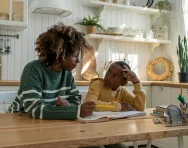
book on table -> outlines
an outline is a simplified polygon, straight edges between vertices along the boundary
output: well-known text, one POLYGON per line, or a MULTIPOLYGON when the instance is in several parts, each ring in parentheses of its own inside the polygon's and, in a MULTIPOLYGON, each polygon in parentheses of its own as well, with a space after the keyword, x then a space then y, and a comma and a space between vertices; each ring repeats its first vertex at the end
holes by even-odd
POLYGON ((167 105, 156 105, 155 111, 154 109, 152 114, 151 112, 151 115, 155 116, 164 117, 164 113, 165 109, 169 106, 167 105))
POLYGON ((104 112, 92 112, 94 113, 90 116, 84 117, 85 118, 80 117, 79 116, 78 121, 86 123, 89 122, 87 123, 92 122, 102 122, 112 120, 124 118, 139 116, 146 115, 146 112, 140 111, 130 111, 118 112, 114 112, 106 111, 104 112))
POLYGON ((163 112, 164 114, 165 109, 169 106, 167 105, 157 105, 156 107, 156 111, 161 112, 163 112))

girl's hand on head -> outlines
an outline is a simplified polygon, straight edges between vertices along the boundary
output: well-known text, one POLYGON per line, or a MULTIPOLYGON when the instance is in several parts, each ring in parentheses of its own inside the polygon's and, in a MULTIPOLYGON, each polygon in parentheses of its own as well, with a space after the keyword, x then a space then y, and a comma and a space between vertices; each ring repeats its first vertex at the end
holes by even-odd
POLYGON ((134 111, 134 110, 130 104, 126 103, 121 103, 121 111, 134 111))
POLYGON ((86 102, 82 104, 80 110, 80 117, 85 117, 91 115, 92 115, 92 114, 95 109, 95 103, 93 102, 86 102))
POLYGON ((128 69, 124 69, 122 70, 123 72, 124 77, 128 80, 126 81, 130 81, 134 84, 141 82, 140 81, 137 77, 137 75, 132 71, 128 69))

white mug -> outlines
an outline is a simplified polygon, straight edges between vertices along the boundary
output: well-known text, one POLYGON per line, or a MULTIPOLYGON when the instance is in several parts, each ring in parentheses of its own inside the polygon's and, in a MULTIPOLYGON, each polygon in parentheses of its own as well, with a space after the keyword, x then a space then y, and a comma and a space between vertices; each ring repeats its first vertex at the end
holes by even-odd
POLYGON ((154 38, 154 34, 153 30, 149 30, 148 32, 147 30, 146 37, 147 38, 154 38))

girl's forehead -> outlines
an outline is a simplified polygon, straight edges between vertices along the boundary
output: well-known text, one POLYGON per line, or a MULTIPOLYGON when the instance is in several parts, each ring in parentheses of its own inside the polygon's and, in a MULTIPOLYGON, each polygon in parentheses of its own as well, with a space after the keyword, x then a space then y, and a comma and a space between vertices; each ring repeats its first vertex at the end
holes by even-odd
POLYGON ((122 70, 123 69, 128 69, 125 65, 121 65, 114 63, 110 65, 110 68, 117 68, 122 70))
POLYGON ((119 65, 114 63, 115 64, 111 64, 109 70, 114 73, 119 75, 123 75, 123 70, 122 72, 123 68, 119 65))

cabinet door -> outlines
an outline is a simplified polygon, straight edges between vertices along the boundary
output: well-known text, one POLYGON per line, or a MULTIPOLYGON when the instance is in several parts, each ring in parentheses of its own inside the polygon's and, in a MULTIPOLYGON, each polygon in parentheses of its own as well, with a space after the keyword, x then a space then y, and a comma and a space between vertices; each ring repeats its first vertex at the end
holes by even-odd
MULTIPOLYGON (((171 86, 171 104, 179 106, 180 103, 178 99, 177 99, 180 93, 180 89, 178 88, 172 88, 171 86)), ((182 90, 183 95, 184 95, 184 91, 186 90, 182 90)))
POLYGON ((16 0, 12 0, 12 16, 11 14, 12 19, 10 20, 15 21, 23 22, 24 20, 24 0, 18 0, 20 1, 16 0))
POLYGON ((171 104, 171 97, 170 92, 171 94, 170 87, 156 86, 152 86, 152 102, 151 100, 152 104, 152 107, 156 107, 156 105, 167 105, 171 104))
POLYGON ((143 86, 143 88, 146 93, 146 108, 151 108, 152 104, 152 97, 151 90, 151 86, 143 86))
MULTIPOLYGON (((171 104, 179 106, 180 102, 178 99, 177 99, 180 93, 180 88, 171 88, 171 104)), ((188 88, 183 88, 182 90, 182 94, 184 97, 186 102, 188 102, 188 88)))
POLYGON ((0 20, 9 20, 9 16, 10 2, 9 0, 0 0, 0 20))
POLYGON ((0 29, 13 30, 22 30, 26 28, 28 23, 28 0, 0 0, 0 29))

